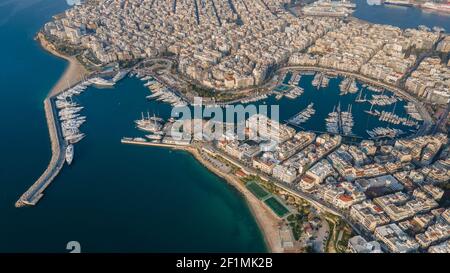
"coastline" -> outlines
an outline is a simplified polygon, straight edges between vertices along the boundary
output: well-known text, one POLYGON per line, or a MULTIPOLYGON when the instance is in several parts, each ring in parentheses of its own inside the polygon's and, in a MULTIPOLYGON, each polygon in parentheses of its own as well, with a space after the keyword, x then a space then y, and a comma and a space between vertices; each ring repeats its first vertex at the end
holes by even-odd
POLYGON ((279 235, 279 226, 282 221, 271 211, 260 202, 239 180, 240 179, 230 174, 225 174, 216 169, 212 164, 203 159, 200 153, 196 148, 190 147, 180 149, 191 154, 196 160, 210 171, 223 179, 237 190, 241 194, 248 205, 252 214, 255 219, 262 234, 266 245, 270 253, 280 253, 284 252, 281 243, 281 239, 279 235))
POLYGON ((53 45, 46 40, 43 34, 40 31, 37 35, 37 39, 42 47, 44 49, 51 54, 67 61, 68 65, 63 73, 55 84, 49 92, 48 97, 52 97, 57 95, 66 89, 70 86, 74 86, 81 81, 87 76, 90 75, 88 71, 75 57, 62 54, 55 49, 53 45))
MULTIPOLYGON (((262 234, 268 251, 274 253, 282 253, 281 240, 279 234, 279 225, 282 221, 267 208, 240 182, 238 178, 230 174, 223 174, 202 158, 198 150, 191 147, 191 148, 181 149, 191 154, 196 160, 210 171, 223 179, 237 190, 245 200, 262 234)), ((48 94, 48 98, 55 96, 65 90, 68 86, 72 86, 78 83, 89 74, 86 68, 74 57, 64 55, 58 52, 51 43, 47 41, 42 33, 38 33, 37 39, 42 47, 51 54, 68 61, 68 65, 63 73, 48 94)))
MULTIPOLYGON (((263 236, 266 245, 269 251, 273 253, 283 252, 279 231, 279 227, 282 220, 279 218, 249 191, 240 181, 235 175, 228 173, 223 173, 203 158, 199 150, 192 147, 179 149, 189 152, 196 160, 210 171, 224 180, 238 190, 245 200, 253 215, 263 236)), ((47 97, 52 97, 57 95, 69 87, 75 85, 84 79, 89 73, 85 67, 74 57, 65 55, 58 52, 52 44, 46 40, 43 34, 39 33, 37 37, 42 47, 51 54, 68 61, 68 65, 63 73, 50 91, 47 97)), ((331 70, 338 73, 351 75, 357 78, 363 79, 363 82, 370 82, 375 85, 383 86, 391 90, 396 91, 406 97, 410 94, 403 94, 404 90, 376 81, 358 73, 339 71, 332 69, 317 67, 288 66, 279 68, 274 74, 279 75, 282 71, 291 69, 323 71, 331 70)), ((272 77, 263 87, 271 87, 274 83, 272 77)), ((244 91, 251 94, 252 89, 244 91)), ((261 88, 261 86, 255 88, 261 88)), ((248 96, 240 99, 244 99, 248 96)))

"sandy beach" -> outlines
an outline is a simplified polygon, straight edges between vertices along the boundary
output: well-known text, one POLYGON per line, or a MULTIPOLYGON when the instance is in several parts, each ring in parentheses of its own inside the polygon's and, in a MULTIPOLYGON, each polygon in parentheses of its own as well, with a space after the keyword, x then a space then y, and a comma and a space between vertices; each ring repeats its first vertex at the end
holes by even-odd
POLYGON ((216 169, 214 166, 207 161, 203 159, 199 152, 196 148, 191 147, 184 149, 189 152, 203 165, 211 171, 224 179, 238 190, 243 195, 251 210, 257 222, 259 227, 262 232, 269 251, 273 253, 280 253, 284 251, 281 245, 281 240, 279 230, 281 219, 279 218, 259 200, 241 183, 237 177, 231 174, 225 174, 216 169))
POLYGON ((60 53, 55 49, 53 45, 49 43, 41 33, 37 34, 37 38, 44 49, 56 56, 64 59, 68 61, 68 65, 62 75, 57 82, 50 91, 48 95, 50 96, 54 96, 63 91, 69 86, 72 86, 79 82, 88 75, 88 71, 79 62, 75 57, 67 56, 60 53))

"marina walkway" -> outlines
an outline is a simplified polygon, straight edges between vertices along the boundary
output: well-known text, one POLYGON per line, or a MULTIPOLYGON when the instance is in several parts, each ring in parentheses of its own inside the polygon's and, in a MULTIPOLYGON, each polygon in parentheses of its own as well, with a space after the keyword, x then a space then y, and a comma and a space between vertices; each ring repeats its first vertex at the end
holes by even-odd
POLYGON ((43 197, 43 192, 51 183, 56 176, 57 176, 64 165, 65 159, 65 151, 66 145, 64 141, 58 119, 56 117, 56 109, 52 98, 48 97, 44 102, 46 118, 50 136, 52 152, 51 160, 47 168, 34 184, 23 194, 15 204, 16 207, 21 207, 29 205, 36 205, 39 200, 43 197))

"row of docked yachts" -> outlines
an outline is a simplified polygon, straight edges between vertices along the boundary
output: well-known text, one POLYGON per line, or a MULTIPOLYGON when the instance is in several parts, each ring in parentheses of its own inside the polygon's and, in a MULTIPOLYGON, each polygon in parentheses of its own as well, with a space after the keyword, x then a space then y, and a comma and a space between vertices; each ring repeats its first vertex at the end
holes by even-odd
POLYGON ((305 109, 301 111, 287 121, 291 124, 298 126, 303 123, 307 122, 315 113, 316 111, 314 108, 314 103, 310 103, 305 109))
POLYGON ((77 103, 73 101, 73 97, 81 94, 87 87, 93 83, 88 80, 75 86, 75 87, 70 88, 57 96, 55 101, 55 105, 58 110, 58 117, 61 128, 62 136, 66 142, 65 159, 68 165, 72 163, 74 155, 74 144, 82 140, 86 136, 79 129, 86 121, 86 117, 79 114, 84 108, 77 103))
POLYGON ((324 73, 316 73, 316 74, 313 79, 311 84, 318 89, 320 88, 324 88, 328 87, 330 79, 331 78, 327 77, 324 73))
POLYGON ((340 95, 345 95, 349 93, 357 93, 358 91, 358 87, 355 79, 353 78, 344 78, 339 85, 340 91, 340 95))
POLYGON ((366 131, 368 135, 372 138, 385 138, 383 137, 395 138, 405 133, 405 132, 399 129, 391 128, 377 127, 372 130, 368 130, 366 131))
POLYGON ((149 100, 151 100, 162 101, 170 104, 174 107, 181 107, 189 105, 174 92, 169 88, 163 84, 159 82, 154 78, 150 76, 147 76, 140 79, 143 81, 148 81, 143 85, 149 88, 153 93, 145 98, 149 100))
POLYGON ((77 96, 84 92, 88 86, 92 85, 99 86, 112 86, 116 83, 124 78, 128 74, 129 70, 121 70, 116 73, 114 77, 108 80, 98 77, 94 77, 87 79, 73 87, 69 88, 57 96, 56 95, 55 105, 58 110, 58 117, 61 128, 62 135, 66 143, 65 158, 68 165, 72 163, 74 156, 74 144, 82 140, 85 136, 85 134, 81 132, 79 128, 86 122, 86 117, 79 114, 85 108, 74 102, 73 97, 77 96))
POLYGON ((398 100, 399 99, 395 96, 389 96, 382 94, 378 95, 374 94, 373 96, 372 94, 372 98, 369 102, 374 105, 383 106, 391 105, 397 102, 398 100))
POLYGON ((352 113, 352 105, 349 105, 347 111, 341 111, 339 102, 338 106, 333 109, 333 112, 329 113, 328 117, 325 119, 327 131, 334 134, 341 134, 347 136, 353 135, 352 129, 354 125, 354 121, 352 113))

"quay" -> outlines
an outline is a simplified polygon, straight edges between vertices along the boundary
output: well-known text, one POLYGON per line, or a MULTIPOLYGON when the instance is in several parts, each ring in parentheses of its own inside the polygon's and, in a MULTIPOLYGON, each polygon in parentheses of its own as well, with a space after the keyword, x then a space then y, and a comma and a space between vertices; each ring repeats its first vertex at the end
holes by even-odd
POLYGON ((188 147, 188 145, 182 145, 172 144, 157 142, 142 141, 134 140, 130 139, 132 140, 124 139, 122 137, 121 142, 122 144, 126 144, 137 145, 146 146, 159 147, 177 149, 182 149, 188 147))
POLYGON ((16 207, 33 206, 37 204, 39 200, 43 197, 43 193, 45 190, 59 173, 64 165, 66 144, 62 136, 61 128, 59 124, 59 121, 56 116, 56 110, 53 98, 49 97, 45 99, 44 104, 45 113, 51 141, 52 156, 49 165, 42 175, 36 181, 19 199, 15 204, 16 207))

